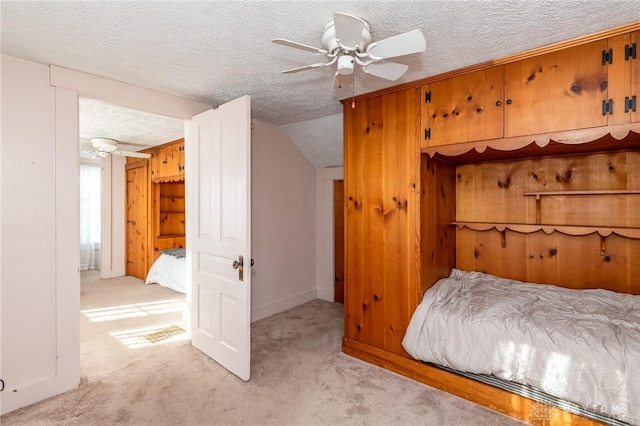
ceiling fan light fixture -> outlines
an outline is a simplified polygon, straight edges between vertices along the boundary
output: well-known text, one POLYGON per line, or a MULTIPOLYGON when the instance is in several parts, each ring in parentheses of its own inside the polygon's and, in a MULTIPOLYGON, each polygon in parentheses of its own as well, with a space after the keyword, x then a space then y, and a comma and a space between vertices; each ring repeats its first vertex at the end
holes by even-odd
POLYGON ((353 73, 354 69, 354 58, 349 55, 343 55, 338 58, 337 68, 337 72, 342 75, 349 75, 353 73))
POLYGON ((91 138, 90 141, 93 147, 98 150, 104 152, 112 152, 116 150, 118 143, 116 140, 109 138, 91 138))

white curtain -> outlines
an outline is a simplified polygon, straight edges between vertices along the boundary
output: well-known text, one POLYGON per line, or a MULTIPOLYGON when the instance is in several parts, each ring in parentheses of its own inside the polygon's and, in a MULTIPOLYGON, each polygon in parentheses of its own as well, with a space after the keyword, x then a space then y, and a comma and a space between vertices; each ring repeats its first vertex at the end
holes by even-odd
POLYGON ((81 270, 95 269, 99 269, 100 253, 101 197, 101 170, 99 166, 91 165, 80 165, 80 172, 80 264, 81 270))

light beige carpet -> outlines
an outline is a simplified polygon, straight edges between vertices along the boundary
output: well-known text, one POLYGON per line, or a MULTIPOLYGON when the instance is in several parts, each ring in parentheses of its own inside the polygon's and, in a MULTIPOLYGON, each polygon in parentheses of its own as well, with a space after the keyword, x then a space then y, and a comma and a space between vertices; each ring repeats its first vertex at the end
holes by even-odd
POLYGON ((245 383, 192 347, 177 328, 170 329, 168 339, 155 343, 144 337, 172 327, 180 327, 183 320, 184 295, 154 285, 146 285, 134 278, 99 280, 95 274, 84 274, 82 287, 81 349, 82 379, 78 389, 5 415, 1 420, 3 425, 107 425, 120 424, 143 425, 483 425, 515 425, 521 423, 497 413, 347 356, 340 351, 343 331, 342 305, 316 300, 257 322, 252 327, 252 359, 251 380, 245 383))

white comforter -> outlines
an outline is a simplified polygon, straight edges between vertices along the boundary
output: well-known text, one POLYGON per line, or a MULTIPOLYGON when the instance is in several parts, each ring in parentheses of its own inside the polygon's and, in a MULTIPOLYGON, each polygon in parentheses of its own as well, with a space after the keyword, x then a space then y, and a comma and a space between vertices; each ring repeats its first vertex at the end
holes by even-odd
POLYGON ((187 286, 186 269, 186 257, 180 257, 180 258, 167 254, 161 254, 153 264, 148 273, 145 282, 147 284, 151 284, 155 283, 182 293, 186 293, 187 286))
POLYGON ((404 348, 416 359, 443 365, 456 370, 491 375, 537 388, 557 397, 577 403, 588 409, 640 426, 640 297, 603 290, 572 290, 549 285, 533 284, 504 279, 477 272, 466 272, 454 269, 449 277, 441 280, 426 293, 413 316, 403 341, 404 348))

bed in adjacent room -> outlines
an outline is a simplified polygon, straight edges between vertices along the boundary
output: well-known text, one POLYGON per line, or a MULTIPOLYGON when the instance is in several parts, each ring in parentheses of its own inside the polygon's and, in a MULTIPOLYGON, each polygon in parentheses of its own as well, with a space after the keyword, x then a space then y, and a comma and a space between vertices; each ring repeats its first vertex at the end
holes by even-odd
POLYGON ((180 248, 178 249, 172 249, 164 250, 160 256, 156 260, 153 264, 148 273, 145 282, 147 284, 158 284, 182 293, 186 293, 187 286, 186 269, 186 254, 185 249, 180 248))
POLYGON ((402 344, 413 358, 457 371, 487 375, 530 386, 567 401, 575 403, 588 410, 632 424, 640 424, 640 306, 640 297, 606 290, 574 290, 551 285, 535 284, 500 278, 487 274, 453 269, 449 277, 443 279, 427 291, 413 316, 402 344))

